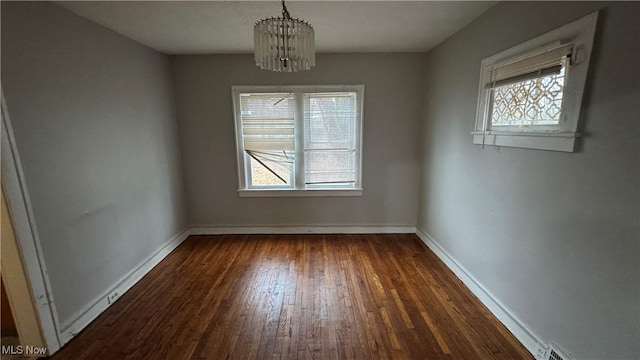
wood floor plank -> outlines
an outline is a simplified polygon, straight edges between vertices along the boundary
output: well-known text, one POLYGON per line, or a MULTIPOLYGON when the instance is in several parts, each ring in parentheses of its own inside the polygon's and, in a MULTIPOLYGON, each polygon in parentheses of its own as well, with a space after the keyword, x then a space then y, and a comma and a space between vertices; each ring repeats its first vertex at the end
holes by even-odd
POLYGON ((80 334, 53 356, 53 360, 70 359, 336 359, 534 359, 531 355, 438 258, 414 235, 403 234, 355 235, 306 235, 243 235, 191 236, 80 334))

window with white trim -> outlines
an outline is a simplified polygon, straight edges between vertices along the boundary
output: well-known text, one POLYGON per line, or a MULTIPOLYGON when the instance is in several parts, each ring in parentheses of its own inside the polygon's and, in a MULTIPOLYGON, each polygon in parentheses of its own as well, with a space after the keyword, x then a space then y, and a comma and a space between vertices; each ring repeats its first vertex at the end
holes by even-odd
POLYGON ((237 143, 239 190, 241 196, 361 196, 361 135, 364 86, 233 86, 233 94, 237 143))
POLYGON ((578 132, 578 123, 583 92, 586 80, 598 13, 594 13, 519 45, 482 60, 479 88, 478 104, 475 129, 472 133, 474 144, 515 147, 572 152, 575 148, 576 139, 580 136, 578 132))

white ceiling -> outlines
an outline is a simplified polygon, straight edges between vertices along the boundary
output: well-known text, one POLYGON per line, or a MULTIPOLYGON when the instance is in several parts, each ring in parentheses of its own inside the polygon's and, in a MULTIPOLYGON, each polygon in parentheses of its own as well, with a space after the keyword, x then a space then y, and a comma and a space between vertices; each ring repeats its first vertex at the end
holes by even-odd
MULTIPOLYGON (((163 53, 170 54, 237 53, 249 53, 253 51, 253 26, 258 19, 281 15, 280 1, 55 1, 60 5, 82 16, 163 53)), ((292 17, 307 20, 315 28, 317 52, 421 52, 428 51, 477 17, 497 2, 471 1, 287 1, 287 6, 292 17)))

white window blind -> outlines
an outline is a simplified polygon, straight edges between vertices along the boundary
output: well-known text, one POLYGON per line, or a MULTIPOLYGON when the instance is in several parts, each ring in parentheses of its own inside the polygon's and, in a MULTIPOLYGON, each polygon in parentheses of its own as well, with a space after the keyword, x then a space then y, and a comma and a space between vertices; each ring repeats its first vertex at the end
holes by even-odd
POLYGON ((357 136, 356 132, 357 100, 355 92, 304 93, 304 122, 305 134, 304 141, 305 185, 311 187, 321 185, 338 185, 347 186, 355 184, 357 176, 357 165, 356 148, 357 136))
POLYGON ((240 101, 243 143, 244 150, 249 157, 251 186, 292 185, 292 175, 295 153, 295 125, 294 121, 295 101, 293 94, 287 93, 265 94, 240 94, 240 101))
POLYGON ((295 137, 294 130, 294 99, 293 94, 279 93, 272 94, 241 94, 240 99, 244 148, 247 151, 273 151, 278 152, 294 150, 295 137))
POLYGON ((485 78, 488 80, 487 87, 492 88, 503 86, 509 84, 560 73, 560 72, 571 52, 572 48, 572 44, 564 44, 554 43, 537 50, 508 59, 499 62, 487 68, 488 73, 485 78))
POLYGON ((233 86, 238 162, 239 196, 358 196, 362 195, 361 182, 361 134, 364 85, 343 85, 291 86, 233 86))

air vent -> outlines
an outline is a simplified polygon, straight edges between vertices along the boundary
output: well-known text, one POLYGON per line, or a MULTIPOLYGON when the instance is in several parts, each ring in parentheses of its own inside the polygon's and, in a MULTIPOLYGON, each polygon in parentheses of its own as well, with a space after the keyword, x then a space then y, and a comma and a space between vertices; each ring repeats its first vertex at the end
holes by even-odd
POLYGON ((560 350, 558 346, 554 344, 551 344, 546 357, 545 360, 571 360, 571 357, 564 352, 565 351, 560 350))
POLYGON ((548 360, 565 360, 563 356, 558 354, 554 349, 551 349, 549 353, 549 355, 548 360))

